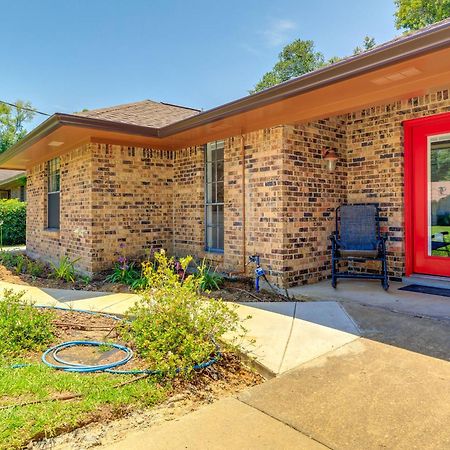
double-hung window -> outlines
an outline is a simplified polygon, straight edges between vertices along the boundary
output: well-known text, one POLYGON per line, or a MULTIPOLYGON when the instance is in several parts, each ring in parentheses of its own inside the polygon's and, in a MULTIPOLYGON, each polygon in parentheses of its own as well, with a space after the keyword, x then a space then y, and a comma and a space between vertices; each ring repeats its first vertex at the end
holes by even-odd
POLYGON ((215 141, 207 144, 205 151, 205 207, 206 229, 206 250, 213 252, 223 252, 224 248, 224 141, 215 141))
POLYGON ((48 162, 47 170, 48 176, 48 187, 47 210, 47 227, 50 229, 60 229, 60 161, 58 157, 49 161, 48 162))

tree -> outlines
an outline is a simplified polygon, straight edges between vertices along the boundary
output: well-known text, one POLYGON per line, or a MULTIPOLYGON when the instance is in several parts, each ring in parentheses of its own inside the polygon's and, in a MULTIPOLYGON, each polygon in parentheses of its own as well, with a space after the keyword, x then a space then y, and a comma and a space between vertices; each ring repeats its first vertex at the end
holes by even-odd
POLYGON ((363 47, 358 46, 354 49, 353 54, 356 55, 362 53, 371 49, 375 47, 376 43, 374 38, 369 36, 365 36, 362 46, 363 47))
POLYGON ((35 113, 30 102, 26 102, 19 100, 12 106, 4 103, 0 103, 0 153, 2 153, 17 142, 24 137, 27 132, 23 125, 34 117, 35 113))
POLYGON ((447 18, 450 17, 450 0, 395 0, 395 4, 397 8, 395 15, 395 24, 398 29, 404 29, 406 32, 420 29, 426 26, 447 18))
POLYGON ((324 57, 322 53, 316 51, 313 40, 304 40, 298 39, 285 46, 279 55, 278 61, 274 66, 272 70, 263 75, 262 78, 249 93, 254 93, 301 75, 312 71, 324 65, 324 57))
MULTIPOLYGON (((261 79, 249 93, 255 93, 293 78, 315 70, 319 68, 342 60, 343 58, 336 56, 331 57, 329 60, 325 61, 323 54, 315 50, 315 46, 313 40, 304 40, 298 39, 284 47, 278 57, 278 61, 271 71, 265 73, 261 79)), ((354 54, 358 54, 371 49, 376 45, 374 37, 366 36, 361 47, 359 46, 354 49, 354 54)))

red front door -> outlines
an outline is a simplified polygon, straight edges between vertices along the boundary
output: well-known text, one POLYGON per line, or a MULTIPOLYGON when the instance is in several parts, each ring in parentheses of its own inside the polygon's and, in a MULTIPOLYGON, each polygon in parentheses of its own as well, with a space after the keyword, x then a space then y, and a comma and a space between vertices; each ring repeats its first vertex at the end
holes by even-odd
POLYGON ((450 276, 450 112, 404 122, 405 138, 405 180, 406 244, 406 269, 407 275, 414 273, 444 276, 450 276))

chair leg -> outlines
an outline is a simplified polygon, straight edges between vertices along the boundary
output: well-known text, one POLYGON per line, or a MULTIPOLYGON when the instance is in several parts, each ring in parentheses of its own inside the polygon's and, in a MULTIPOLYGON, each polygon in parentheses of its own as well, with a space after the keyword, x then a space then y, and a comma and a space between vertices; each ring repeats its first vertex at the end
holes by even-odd
POLYGON ((336 288, 337 286, 336 269, 336 261, 333 254, 332 261, 332 278, 331 283, 333 288, 336 288))

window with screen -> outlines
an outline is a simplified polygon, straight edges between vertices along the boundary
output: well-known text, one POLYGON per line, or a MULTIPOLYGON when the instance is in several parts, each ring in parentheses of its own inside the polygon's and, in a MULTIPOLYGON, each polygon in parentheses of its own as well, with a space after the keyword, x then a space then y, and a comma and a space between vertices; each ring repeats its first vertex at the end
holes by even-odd
POLYGON ((224 141, 215 141, 207 144, 205 150, 205 206, 206 228, 206 250, 213 252, 223 252, 224 248, 224 141))
POLYGON ((59 158, 55 158, 48 162, 48 188, 47 211, 47 227, 50 229, 60 229, 60 162, 59 158))

